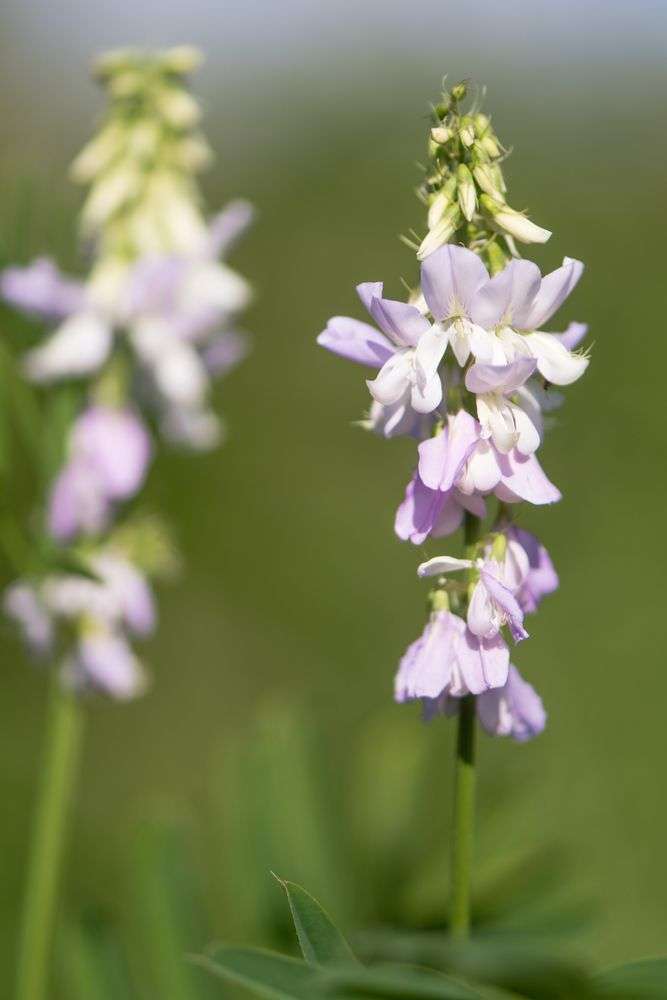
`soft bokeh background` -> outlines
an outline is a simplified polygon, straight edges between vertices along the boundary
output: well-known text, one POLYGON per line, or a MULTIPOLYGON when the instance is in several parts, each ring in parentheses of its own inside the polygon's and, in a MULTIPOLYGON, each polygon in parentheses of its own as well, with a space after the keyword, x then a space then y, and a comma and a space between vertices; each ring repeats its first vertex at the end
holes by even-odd
MULTIPOLYGON (((354 815, 383 806, 383 826, 408 830, 393 778, 420 790, 422 817, 396 849, 410 855, 422 838, 448 852, 451 728, 445 721, 422 729, 414 711, 390 707, 396 659, 421 626, 424 593, 413 572, 423 554, 398 543, 392 535, 393 512, 411 468, 413 447, 407 442, 382 442, 351 426, 368 402, 362 372, 317 350, 313 340, 331 313, 359 312, 353 285, 383 278, 394 295, 416 275, 415 260, 396 236, 423 222, 413 193, 424 142, 426 106, 445 73, 485 83, 496 130, 515 151, 506 170, 513 202, 555 233, 536 258, 550 269, 566 254, 586 260, 587 274, 561 317, 588 320, 595 345, 587 378, 570 390, 559 424, 544 447, 543 464, 565 494, 558 508, 526 513, 555 556, 563 588, 544 605, 516 661, 541 690, 550 714, 549 731, 530 747, 483 740, 481 763, 485 818, 499 835, 482 839, 480 860, 556 844, 571 858, 563 893, 595 903, 596 915, 577 943, 598 962, 664 952, 667 897, 665 762, 664 578, 665 162, 665 6, 661 3, 449 3, 253 2, 235 5, 61 2, 9 0, 0 45, 1 179, 0 248, 20 260, 46 251, 79 269, 73 216, 80 199, 66 179, 66 165, 88 136, 101 101, 86 72, 90 54, 113 45, 194 42, 209 57, 195 84, 207 107, 206 130, 220 158, 205 183, 211 210, 233 195, 246 195, 257 204, 260 220, 235 260, 257 285, 257 302, 246 322, 254 335, 254 353, 219 393, 230 426, 227 446, 211 456, 169 455, 153 471, 147 502, 169 515, 188 563, 184 577, 162 591, 160 633, 145 651, 156 676, 153 692, 132 707, 92 706, 67 879, 68 912, 93 906, 120 918, 132 908, 137 829, 156 816, 179 820, 188 832, 216 934, 241 934, 229 912, 242 909, 246 883, 269 883, 268 866, 307 884, 347 921, 363 920, 370 908, 334 899, 343 880, 335 865, 370 866, 373 851, 356 832, 354 815), (292 788, 273 786, 273 809, 247 807, 242 760, 264 775, 281 752, 288 756, 287 776, 313 772, 323 793, 323 818, 291 812, 292 788), (302 714, 308 738, 304 746, 292 735, 291 711, 302 714), (420 756, 427 754, 433 776, 421 797, 420 756), (358 788, 348 822, 338 805, 358 788), (237 829, 224 848, 216 831, 237 829), (332 843, 319 853, 310 848, 322 838, 332 843), (327 837, 327 812, 338 818, 327 837)), ((0 977, 9 976, 34 782, 39 770, 46 686, 4 626, 0 769, 2 892, 0 906, 0 977)), ((446 896, 446 873, 421 874, 433 900, 446 896)))

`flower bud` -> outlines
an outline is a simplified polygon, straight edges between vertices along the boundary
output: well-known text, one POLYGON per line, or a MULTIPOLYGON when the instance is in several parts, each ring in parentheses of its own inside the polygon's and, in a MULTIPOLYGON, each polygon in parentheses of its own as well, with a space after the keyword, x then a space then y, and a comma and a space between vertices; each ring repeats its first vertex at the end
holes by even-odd
POLYGON ((463 81, 454 86, 451 91, 451 95, 453 100, 458 102, 464 100, 466 96, 467 92, 467 84, 463 81))
POLYGON ((502 192, 497 185, 497 176, 492 165, 486 164, 479 164, 473 168, 474 179, 482 190, 493 198, 500 202, 503 202, 502 192))
POLYGON ((156 101, 159 112, 171 127, 183 129, 194 126, 199 120, 201 115, 199 107, 195 99, 181 88, 169 86, 164 88, 158 96, 156 101))
POLYGON ((125 130, 118 122, 112 122, 104 127, 99 135, 87 144, 74 160, 70 168, 70 174, 75 181, 82 183, 90 182, 96 175, 106 168, 122 148, 122 142, 125 136, 125 130))
POLYGON ((451 138, 453 134, 452 130, 448 127, 442 126, 431 128, 431 138, 437 145, 442 145, 448 142, 451 138))
POLYGON ((93 187, 85 203, 82 214, 82 220, 84 228, 94 230, 103 224, 137 194, 141 181, 140 173, 135 165, 131 163, 122 163, 120 166, 107 172, 93 187))
POLYGON ((481 138, 480 143, 485 152, 493 159, 500 157, 500 149, 494 137, 489 132, 481 138))
POLYGON ((441 219, 437 226, 430 230, 418 248, 417 255, 418 259, 422 260, 439 247, 449 241, 452 236, 461 223, 461 215, 458 205, 454 204, 449 207, 441 219))
POLYGON ((465 219, 469 221, 473 218, 477 205, 477 199, 474 181, 469 169, 465 164, 459 164, 456 175, 458 187, 458 202, 465 219))
POLYGON ((459 133, 459 137, 462 143, 466 148, 470 148, 475 141, 475 133, 473 121, 469 116, 463 116, 460 121, 459 133))
POLYGON ((528 244, 533 243, 544 243, 551 237, 551 232, 538 226, 521 213, 502 203, 498 202, 487 194, 483 194, 480 199, 481 206, 492 218, 496 226, 521 242, 528 244))
POLYGON ((456 188, 456 179, 452 177, 448 180, 440 191, 435 196, 429 207, 427 222, 429 229, 433 229, 440 221, 451 204, 456 188))
POLYGON ((490 126, 490 118, 486 115, 482 113, 478 113, 473 116, 473 120, 475 131, 478 137, 482 138, 488 130, 490 126))
MULTIPOLYGON (((428 596, 430 607, 433 612, 445 611, 449 611, 449 597, 446 591, 440 587, 431 591, 428 596)), ((443 583, 445 581, 441 578, 443 583)))
POLYGON ((169 48, 162 54, 162 61, 166 70, 179 75, 183 75, 191 73, 200 67, 203 61, 202 53, 196 47, 185 45, 169 48))

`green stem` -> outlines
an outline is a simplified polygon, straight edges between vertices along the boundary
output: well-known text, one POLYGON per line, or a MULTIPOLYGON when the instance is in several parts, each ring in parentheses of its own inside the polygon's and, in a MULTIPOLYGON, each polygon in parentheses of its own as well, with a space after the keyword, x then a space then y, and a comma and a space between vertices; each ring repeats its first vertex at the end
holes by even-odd
POLYGON ((29 856, 18 956, 16 1000, 44 1000, 48 990, 48 972, 57 906, 57 895, 66 835, 67 822, 77 774, 82 732, 83 713, 75 695, 63 690, 59 679, 54 671, 44 762, 39 789, 29 856))
POLYGON ((462 699, 459 710, 455 768, 454 829, 452 856, 452 879, 450 917, 451 934, 459 938, 466 938, 469 934, 471 919, 471 875, 472 871, 475 809, 475 780, 476 707, 474 696, 469 695, 462 699))
MULTIPOLYGON (((468 695, 461 700, 459 711, 455 763, 454 812, 452 856, 452 875, 450 917, 450 927, 452 935, 462 940, 469 936, 471 920, 471 888, 474 845, 475 795, 476 704, 474 695, 468 695)), ((479 537, 482 522, 467 512, 464 527, 466 553, 469 558, 475 557, 475 544, 479 537)))

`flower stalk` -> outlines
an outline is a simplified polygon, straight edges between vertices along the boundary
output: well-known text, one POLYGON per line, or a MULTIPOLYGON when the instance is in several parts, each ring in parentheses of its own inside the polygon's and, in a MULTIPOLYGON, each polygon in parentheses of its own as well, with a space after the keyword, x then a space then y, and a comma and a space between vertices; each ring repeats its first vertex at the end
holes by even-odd
POLYGON ((78 774, 84 722, 84 710, 77 696, 63 688, 55 673, 52 679, 45 750, 28 859, 27 877, 19 940, 16 991, 16 1000, 44 1000, 49 994, 48 970, 57 910, 57 898, 63 863, 68 823, 78 774))
POLYGON ((510 646, 530 638, 523 619, 536 612, 543 597, 557 589, 558 578, 548 552, 536 537, 518 526, 513 510, 522 502, 543 507, 561 500, 560 491, 547 477, 537 457, 552 412, 563 400, 552 387, 568 386, 583 375, 590 359, 575 351, 586 332, 585 324, 573 323, 562 333, 546 332, 552 318, 579 281, 584 264, 570 257, 545 277, 534 263, 519 257, 516 244, 544 243, 551 235, 509 204, 501 164, 507 155, 488 118, 475 103, 465 111, 466 83, 454 86, 434 109, 429 139, 429 162, 419 195, 427 211, 428 232, 416 249, 421 278, 406 302, 387 298, 382 282, 364 282, 356 289, 375 326, 349 317, 334 316, 317 338, 320 345, 375 372, 366 384, 374 400, 364 426, 385 438, 408 436, 416 442, 415 466, 395 515, 395 535, 416 546, 456 534, 463 527, 464 559, 447 554, 427 558, 417 569, 419 578, 436 577, 424 630, 403 654, 395 679, 395 700, 421 702, 424 719, 458 715, 456 754, 450 919, 452 933, 461 939, 470 933, 475 803, 475 746, 477 719, 488 734, 526 741, 541 733, 547 721, 541 698, 510 661, 510 646), (462 571, 463 581, 449 578, 462 571))

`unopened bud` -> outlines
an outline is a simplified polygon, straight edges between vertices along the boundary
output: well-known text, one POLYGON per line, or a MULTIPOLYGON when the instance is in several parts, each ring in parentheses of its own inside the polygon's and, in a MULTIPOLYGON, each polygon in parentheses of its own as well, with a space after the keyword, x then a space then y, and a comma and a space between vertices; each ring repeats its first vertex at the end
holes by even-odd
POLYGON ((449 207, 437 225, 432 229, 428 233, 418 248, 417 255, 418 259, 422 260, 439 247, 449 241, 461 223, 461 214, 458 205, 454 204, 449 207))
POLYGON ((470 148, 475 141, 475 133, 473 121, 468 115, 461 118, 459 132, 459 137, 462 143, 466 148, 470 148))
POLYGON ((165 51, 162 56, 162 61, 166 70, 180 75, 188 74, 194 72, 203 63, 203 57, 201 52, 196 47, 184 45, 171 48, 165 51))
POLYGON ((500 150, 496 140, 491 133, 487 133, 481 138, 480 143, 485 152, 493 159, 500 157, 500 150))
POLYGON ((499 532, 494 538, 491 552, 492 558, 499 562, 503 561, 505 557, 507 549, 507 539, 505 533, 499 532))
POLYGON ((444 120, 450 109, 450 102, 449 98, 447 94, 443 94, 443 100, 436 106, 434 110, 436 115, 440 121, 444 120))
POLYGON ((506 204, 498 202, 487 194, 483 194, 480 199, 480 203, 485 212, 491 216, 495 225, 521 242, 528 244, 535 243, 544 243, 551 237, 551 232, 538 226, 521 213, 511 208, 506 204))
POLYGON ((431 591, 428 598, 431 609, 434 613, 449 610, 449 597, 445 589, 438 588, 431 591))
POLYGON ((447 143, 451 138, 453 134, 452 130, 448 127, 442 126, 431 128, 431 137, 434 142, 440 145, 447 143))
POLYGON ((89 142, 74 160, 70 168, 70 173, 73 180, 82 183, 89 182, 99 173, 107 167, 120 150, 125 131, 119 123, 113 122, 104 127, 98 136, 89 142))
POLYGON ((467 84, 463 81, 453 86, 451 93, 452 99, 458 102, 464 100, 466 96, 467 92, 467 84))
POLYGON ((172 127, 182 129, 194 126, 200 119, 200 109, 195 99, 188 93, 176 87, 165 87, 158 97, 156 102, 160 113, 172 127))
POLYGON ((456 177, 450 177, 443 187, 434 197, 429 207, 427 223, 429 229, 433 229, 440 221, 445 213, 452 203, 456 190, 456 177))
POLYGON ((503 202, 502 193, 497 184, 497 176, 492 165, 488 164, 479 164, 473 168, 473 174, 476 182, 483 191, 498 201, 503 202))
POLYGON ((482 138, 490 127, 490 118, 486 115, 482 113, 476 113, 473 118, 474 126, 477 136, 482 138))
POLYGON ((472 220, 476 210, 477 204, 477 199, 474 181, 469 169, 465 164, 459 164, 456 175, 458 187, 458 203, 464 216, 468 221, 472 220))

